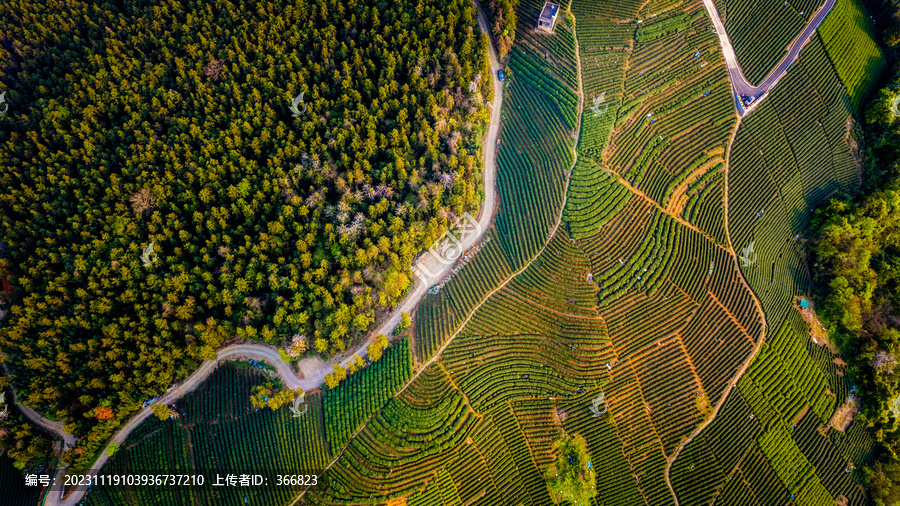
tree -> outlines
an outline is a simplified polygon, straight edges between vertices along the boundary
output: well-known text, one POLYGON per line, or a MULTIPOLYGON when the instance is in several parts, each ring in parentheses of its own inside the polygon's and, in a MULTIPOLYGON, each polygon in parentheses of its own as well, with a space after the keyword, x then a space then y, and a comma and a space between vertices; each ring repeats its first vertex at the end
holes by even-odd
POLYGON ((155 207, 156 199, 149 189, 143 188, 132 195, 129 199, 134 212, 138 214, 144 214, 150 211, 155 207))
MULTIPOLYGON (((37 429, 15 409, 3 409, 0 402, 0 410, 5 411, 5 416, 0 417, 0 453, 12 459, 14 467, 20 470, 46 464, 49 462, 53 443, 47 433, 37 429)), ((0 392, 4 395, 7 405, 12 404, 9 400, 11 397, 10 392, 0 392)), ((7 384, 8 377, 0 376, 0 384, 7 384)))
POLYGON ((410 328, 412 323, 410 314, 405 312, 401 314, 401 320, 397 327, 397 333, 402 332, 410 328))
MULTIPOLYGON (((865 172, 862 187, 855 193, 831 199, 816 210, 813 219, 815 234, 811 249, 817 315, 849 365, 847 369, 850 382, 857 387, 856 393, 862 400, 856 420, 874 429, 870 432, 878 444, 874 460, 863 470, 875 503, 879 505, 897 504, 900 462, 900 430, 895 417, 896 403, 900 401, 900 376, 895 373, 900 355, 900 268, 900 163, 900 114, 896 104, 900 88, 900 79, 896 78, 879 93, 866 112, 866 124, 860 144, 865 172)), ((885 36, 896 36, 889 28, 885 36)))
POLYGON ((491 30, 497 41, 497 50, 500 58, 503 59, 508 53, 514 42, 517 20, 515 9, 519 0, 492 0, 488 5, 488 12, 492 26, 491 30))
POLYGON ((110 443, 107 447, 107 455, 111 457, 115 455, 120 449, 120 445, 110 443))
POLYGON ((587 451, 586 440, 578 434, 568 435, 563 430, 553 445, 554 449, 557 453, 557 460, 546 470, 545 477, 552 494, 559 500, 564 500, 583 505, 588 505, 596 493, 596 476, 591 465, 591 458, 587 451))
POLYGON ((94 407, 93 411, 97 419, 102 421, 107 420, 113 419, 115 415, 112 409, 108 407, 104 406, 99 406, 95 408, 94 407))
POLYGON ((888 374, 892 374, 894 366, 897 364, 897 359, 891 354, 886 351, 878 351, 875 355, 871 362, 872 367, 878 372, 882 372, 883 369, 888 374))
POLYGON ((883 125, 890 125, 894 123, 897 118, 892 110, 893 105, 896 97, 900 92, 892 90, 889 88, 880 89, 877 99, 872 102, 865 113, 865 122, 877 128, 883 125))
POLYGON ((151 407, 154 415, 160 420, 164 421, 168 419, 170 415, 168 406, 164 404, 153 404, 151 407))
POLYGON ((203 360, 217 360, 217 354, 215 350, 211 345, 205 345, 200 348, 199 358, 203 360))
POLYGON ((883 30, 883 40, 885 44, 890 47, 895 47, 900 41, 900 24, 894 23, 894 24, 883 30))
POLYGON ((877 506, 900 506, 900 462, 882 463, 878 462, 863 470, 863 480, 871 494, 873 502, 877 506))
POLYGON ((387 337, 385 335, 381 334, 374 339, 367 347, 367 353, 369 358, 374 362, 380 359, 383 353, 384 348, 386 348, 388 343, 387 337))
POLYGON ((381 358, 383 351, 381 347, 377 343, 373 342, 367 346, 367 354, 369 359, 373 362, 377 361, 381 358))
POLYGON ((222 60, 210 60, 203 68, 203 72, 206 77, 213 81, 218 81, 221 77, 221 72, 223 67, 224 61, 222 60))
POLYGON ((267 407, 268 407, 274 411, 284 405, 293 401, 294 399, 294 391, 286 389, 278 392, 271 397, 267 403, 267 407))
MULTIPOLYGON (((445 215, 475 210, 482 159, 462 153, 476 145, 490 114, 482 103, 489 70, 487 38, 480 37, 472 2, 399 1, 378 4, 324 0, 313 8, 286 9, 284 1, 233 18, 229 1, 210 0, 208 12, 196 14, 195 1, 171 0, 164 8, 133 0, 98 5, 69 1, 46 9, 33 0, 23 0, 2 11, 5 18, 22 21, 3 25, 3 53, 12 47, 41 65, 22 73, 18 59, 0 57, 0 76, 16 76, 16 114, 6 115, 17 142, 0 143, 0 245, 0 269, 15 289, 5 302, 0 345, 30 406, 55 415, 79 437, 79 458, 87 459, 104 448, 99 436, 130 417, 141 399, 187 377, 200 360, 214 360, 216 350, 232 336, 275 343, 289 335, 307 336, 306 345, 318 353, 339 352, 366 334, 380 305, 394 306, 410 286, 409 269, 427 234, 437 237, 446 230, 445 215), (86 416, 104 399, 119 399, 113 419, 86 416), (245 42, 238 47, 201 34, 222 32, 245 42), (140 257, 151 242, 161 254, 146 268, 140 257), (157 48, 135 59, 128 48, 157 48), (246 35, 259 32, 272 34, 263 41, 246 35)), ((508 34, 514 11, 503 7, 504 29, 508 34)))
POLYGON ((297 334, 293 334, 291 343, 287 346, 287 352, 289 356, 294 358, 298 357, 304 353, 307 349, 307 343, 305 335, 297 334))
MULTIPOLYGON (((267 408, 273 411, 294 400, 295 395, 294 391, 277 386, 273 381, 268 381, 264 383, 256 386, 252 390, 250 400, 253 407, 258 408, 267 408)), ((303 390, 298 390, 301 394, 303 390)))

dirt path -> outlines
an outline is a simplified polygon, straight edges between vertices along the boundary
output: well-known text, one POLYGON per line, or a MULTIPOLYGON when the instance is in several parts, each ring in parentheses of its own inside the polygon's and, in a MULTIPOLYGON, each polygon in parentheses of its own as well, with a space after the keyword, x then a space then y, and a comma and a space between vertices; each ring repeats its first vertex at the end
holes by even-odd
POLYGON ((758 354, 765 340, 767 325, 762 305, 741 271, 737 255, 734 249, 731 237, 728 217, 729 205, 729 186, 730 154, 741 122, 739 117, 728 144, 725 162, 725 176, 723 204, 724 208, 724 222, 726 234, 731 254, 741 282, 750 294, 761 319, 761 334, 750 355, 742 364, 735 374, 730 382, 733 386, 721 398, 708 418, 695 429, 691 435, 678 446, 672 456, 667 459, 667 465, 665 471, 665 481, 675 501, 675 505, 679 506, 678 498, 670 479, 670 468, 684 447, 705 429, 715 418, 731 392, 737 387, 737 383, 749 367, 753 360, 758 354))
POLYGON ((740 115, 744 115, 747 111, 744 106, 754 107, 781 78, 796 59, 803 47, 809 40, 836 3, 836 0, 826 0, 815 14, 802 32, 792 43, 783 59, 779 63, 758 86, 753 86, 747 81, 739 64, 729 37, 719 16, 713 0, 703 0, 704 5, 712 21, 720 42, 734 91, 737 96, 753 99, 748 103, 741 103, 740 99, 735 97, 737 109, 740 115))
POLYGON ((701 235, 711 242, 715 246, 721 249, 728 251, 728 249, 724 247, 706 232, 700 229, 696 226, 685 220, 680 216, 669 211, 643 192, 635 187, 627 180, 622 177, 617 173, 605 167, 604 170, 621 184, 630 190, 633 194, 637 195, 651 204, 656 210, 669 216, 675 221, 701 235))

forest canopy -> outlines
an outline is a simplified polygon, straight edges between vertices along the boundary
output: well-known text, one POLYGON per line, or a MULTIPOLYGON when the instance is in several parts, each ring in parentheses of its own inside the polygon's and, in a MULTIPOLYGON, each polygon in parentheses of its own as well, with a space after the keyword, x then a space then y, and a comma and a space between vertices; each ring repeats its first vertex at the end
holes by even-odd
POLYGON ((20 398, 41 412, 67 422, 67 429, 81 436, 93 429, 85 456, 145 399, 184 377, 232 336, 281 344, 299 333, 319 352, 339 352, 373 324, 377 311, 395 304, 411 284, 410 262, 463 212, 476 212, 482 194, 479 140, 490 113, 486 101, 493 96, 486 38, 478 29, 472 3, 467 0, 260 2, 180 0, 103 2, 21 0, 0 9, 0 91, 5 91, 9 109, 0 119, 0 273, 14 289, 3 295, 0 346, 20 398), (98 407, 109 408, 115 416, 98 418, 98 407))

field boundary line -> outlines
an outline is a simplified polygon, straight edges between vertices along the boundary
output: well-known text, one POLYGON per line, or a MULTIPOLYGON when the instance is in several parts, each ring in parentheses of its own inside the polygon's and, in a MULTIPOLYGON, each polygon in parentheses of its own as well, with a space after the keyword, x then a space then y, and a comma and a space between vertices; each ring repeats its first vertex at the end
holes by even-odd
POLYGON ((721 308, 729 320, 733 322, 745 337, 747 337, 751 344, 755 345, 756 344, 753 338, 744 326, 731 310, 723 304, 713 292, 708 290, 707 292, 715 304, 721 308))
POLYGON ((604 165, 603 169, 610 175, 635 195, 647 201, 660 212, 667 215, 680 224, 701 235, 708 240, 715 246, 729 252, 728 248, 714 240, 714 238, 706 232, 682 218, 671 213, 654 200, 638 189, 620 175, 604 165))

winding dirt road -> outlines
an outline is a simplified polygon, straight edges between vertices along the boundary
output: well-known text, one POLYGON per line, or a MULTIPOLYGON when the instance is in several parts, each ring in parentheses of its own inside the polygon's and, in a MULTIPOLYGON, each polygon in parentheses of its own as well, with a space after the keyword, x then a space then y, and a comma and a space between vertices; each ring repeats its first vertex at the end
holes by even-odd
MULTIPOLYGON (((484 172, 483 176, 485 191, 485 196, 477 222, 476 232, 463 238, 457 250, 462 252, 476 245, 490 226, 496 209, 496 178, 497 174, 496 159, 496 144, 500 125, 503 94, 503 84, 498 78, 498 72, 501 68, 498 56, 493 45, 489 43, 489 57, 494 90, 494 99, 492 103, 491 117, 488 130, 483 143, 484 172)), ((374 334, 390 335, 399 322, 403 313, 411 313, 426 294, 428 289, 441 281, 451 270, 455 262, 443 260, 427 251, 419 258, 413 270, 417 276, 416 284, 400 305, 374 334)), ((487 21, 482 11, 479 9, 478 24, 484 34, 490 34, 487 21)))
POLYGON ((740 115, 743 115, 760 101, 777 83, 783 76, 830 11, 834 6, 837 0, 826 0, 821 8, 815 14, 800 35, 795 39, 784 57, 759 85, 754 86, 747 81, 739 64, 729 37, 719 16, 713 0, 703 0, 704 5, 713 23, 721 45, 735 96, 736 105, 740 115))
MULTIPOLYGON (((155 403, 170 405, 188 393, 196 389, 223 361, 244 360, 251 358, 272 364, 286 386, 291 389, 302 388, 304 383, 294 372, 289 364, 282 361, 276 348, 260 344, 238 344, 219 350, 217 360, 204 361, 182 384, 174 386, 158 399, 155 403)), ((130 433, 152 414, 152 408, 148 406, 143 408, 130 418, 127 423, 116 432, 107 444, 122 445, 130 433)), ((86 486, 77 488, 64 500, 61 496, 62 490, 55 486, 46 496, 43 504, 53 506, 74 506, 82 499, 87 490, 86 486)), ((58 422, 50 422, 53 426, 42 425, 26 413, 31 420, 63 438, 66 442, 64 449, 74 445, 76 438, 62 430, 62 424, 58 422)), ((110 458, 104 450, 94 463, 88 474, 95 475, 110 458)), ((61 464, 55 477, 55 483, 61 483, 66 473, 66 466, 61 464)), ((35 412, 26 406, 19 405, 20 409, 26 410, 40 418, 35 412)))
MULTIPOLYGON (((557 219, 553 227, 549 232, 545 243, 539 251, 520 269, 512 274, 498 286, 489 292, 485 296, 469 313, 466 319, 457 326, 457 330, 451 335, 429 360, 419 366, 417 372, 391 397, 397 397, 418 378, 425 369, 440 358, 442 353, 465 327, 478 310, 496 293, 501 290, 513 279, 528 268, 545 250, 550 244, 560 225, 565 207, 565 195, 557 219)), ((582 73, 580 61, 580 49, 576 36, 575 43, 578 88, 577 123, 575 134, 576 141, 573 145, 573 161, 567 173, 566 182, 566 194, 571 180, 571 175, 578 161, 577 140, 580 134, 584 101, 582 86, 582 73)), ((344 451, 355 436, 367 426, 368 420, 357 429, 357 430, 324 469, 323 473, 338 462, 344 451)), ((487 24, 483 11, 479 11, 479 25, 483 31, 487 31, 487 24)), ((294 506, 306 494, 304 490, 289 506, 294 506)), ((491 47, 491 55, 492 65, 496 60, 493 47, 491 47)), ((496 80, 496 69, 493 73, 496 80)), ((500 113, 497 108, 494 113, 500 113)))
POLYGON ((77 439, 72 435, 64 431, 64 424, 60 421, 53 421, 43 417, 31 408, 17 401, 16 405, 23 415, 36 425, 49 432, 62 438, 66 448, 73 446, 77 439))
MULTIPOLYGON (((222 362, 253 359, 271 364, 287 388, 308 391, 323 385, 325 375, 332 372, 334 364, 339 363, 346 368, 356 354, 363 358, 367 357, 365 341, 355 350, 350 350, 326 362, 318 358, 305 359, 298 364, 305 375, 301 380, 290 365, 281 359, 277 348, 259 343, 252 343, 232 345, 218 350, 216 360, 204 361, 182 384, 174 386, 158 399, 155 403, 170 405, 198 387, 222 362)), ((503 92, 503 83, 497 78, 497 71, 501 69, 499 59, 493 46, 489 44, 489 53, 494 92, 490 123, 483 143, 484 169, 483 175, 485 194, 474 233, 467 235, 460 243, 459 250, 464 251, 476 245, 490 225, 497 207, 496 188, 496 144, 500 126, 503 92)), ((417 273, 412 289, 399 305, 372 335, 390 335, 399 322, 403 313, 411 313, 427 293, 428 289, 449 274, 455 263, 441 259, 426 251, 416 262, 413 271, 417 273)), ((74 445, 77 439, 64 431, 62 422, 55 422, 42 417, 32 409, 22 404, 17 404, 24 415, 37 425, 62 438, 65 443, 64 449, 74 445)), ((87 492, 87 487, 78 487, 64 500, 58 487, 47 493, 43 504, 47 506, 76 506, 87 492)), ((133 430, 152 414, 152 408, 144 407, 110 438, 109 444, 122 444, 133 430)), ((92 466, 89 474, 96 474, 109 459, 105 449, 92 466)), ((479 11, 478 23, 482 32, 489 33, 488 24, 483 12, 479 11)), ((67 468, 61 464, 55 477, 56 483, 61 483, 67 468)))

